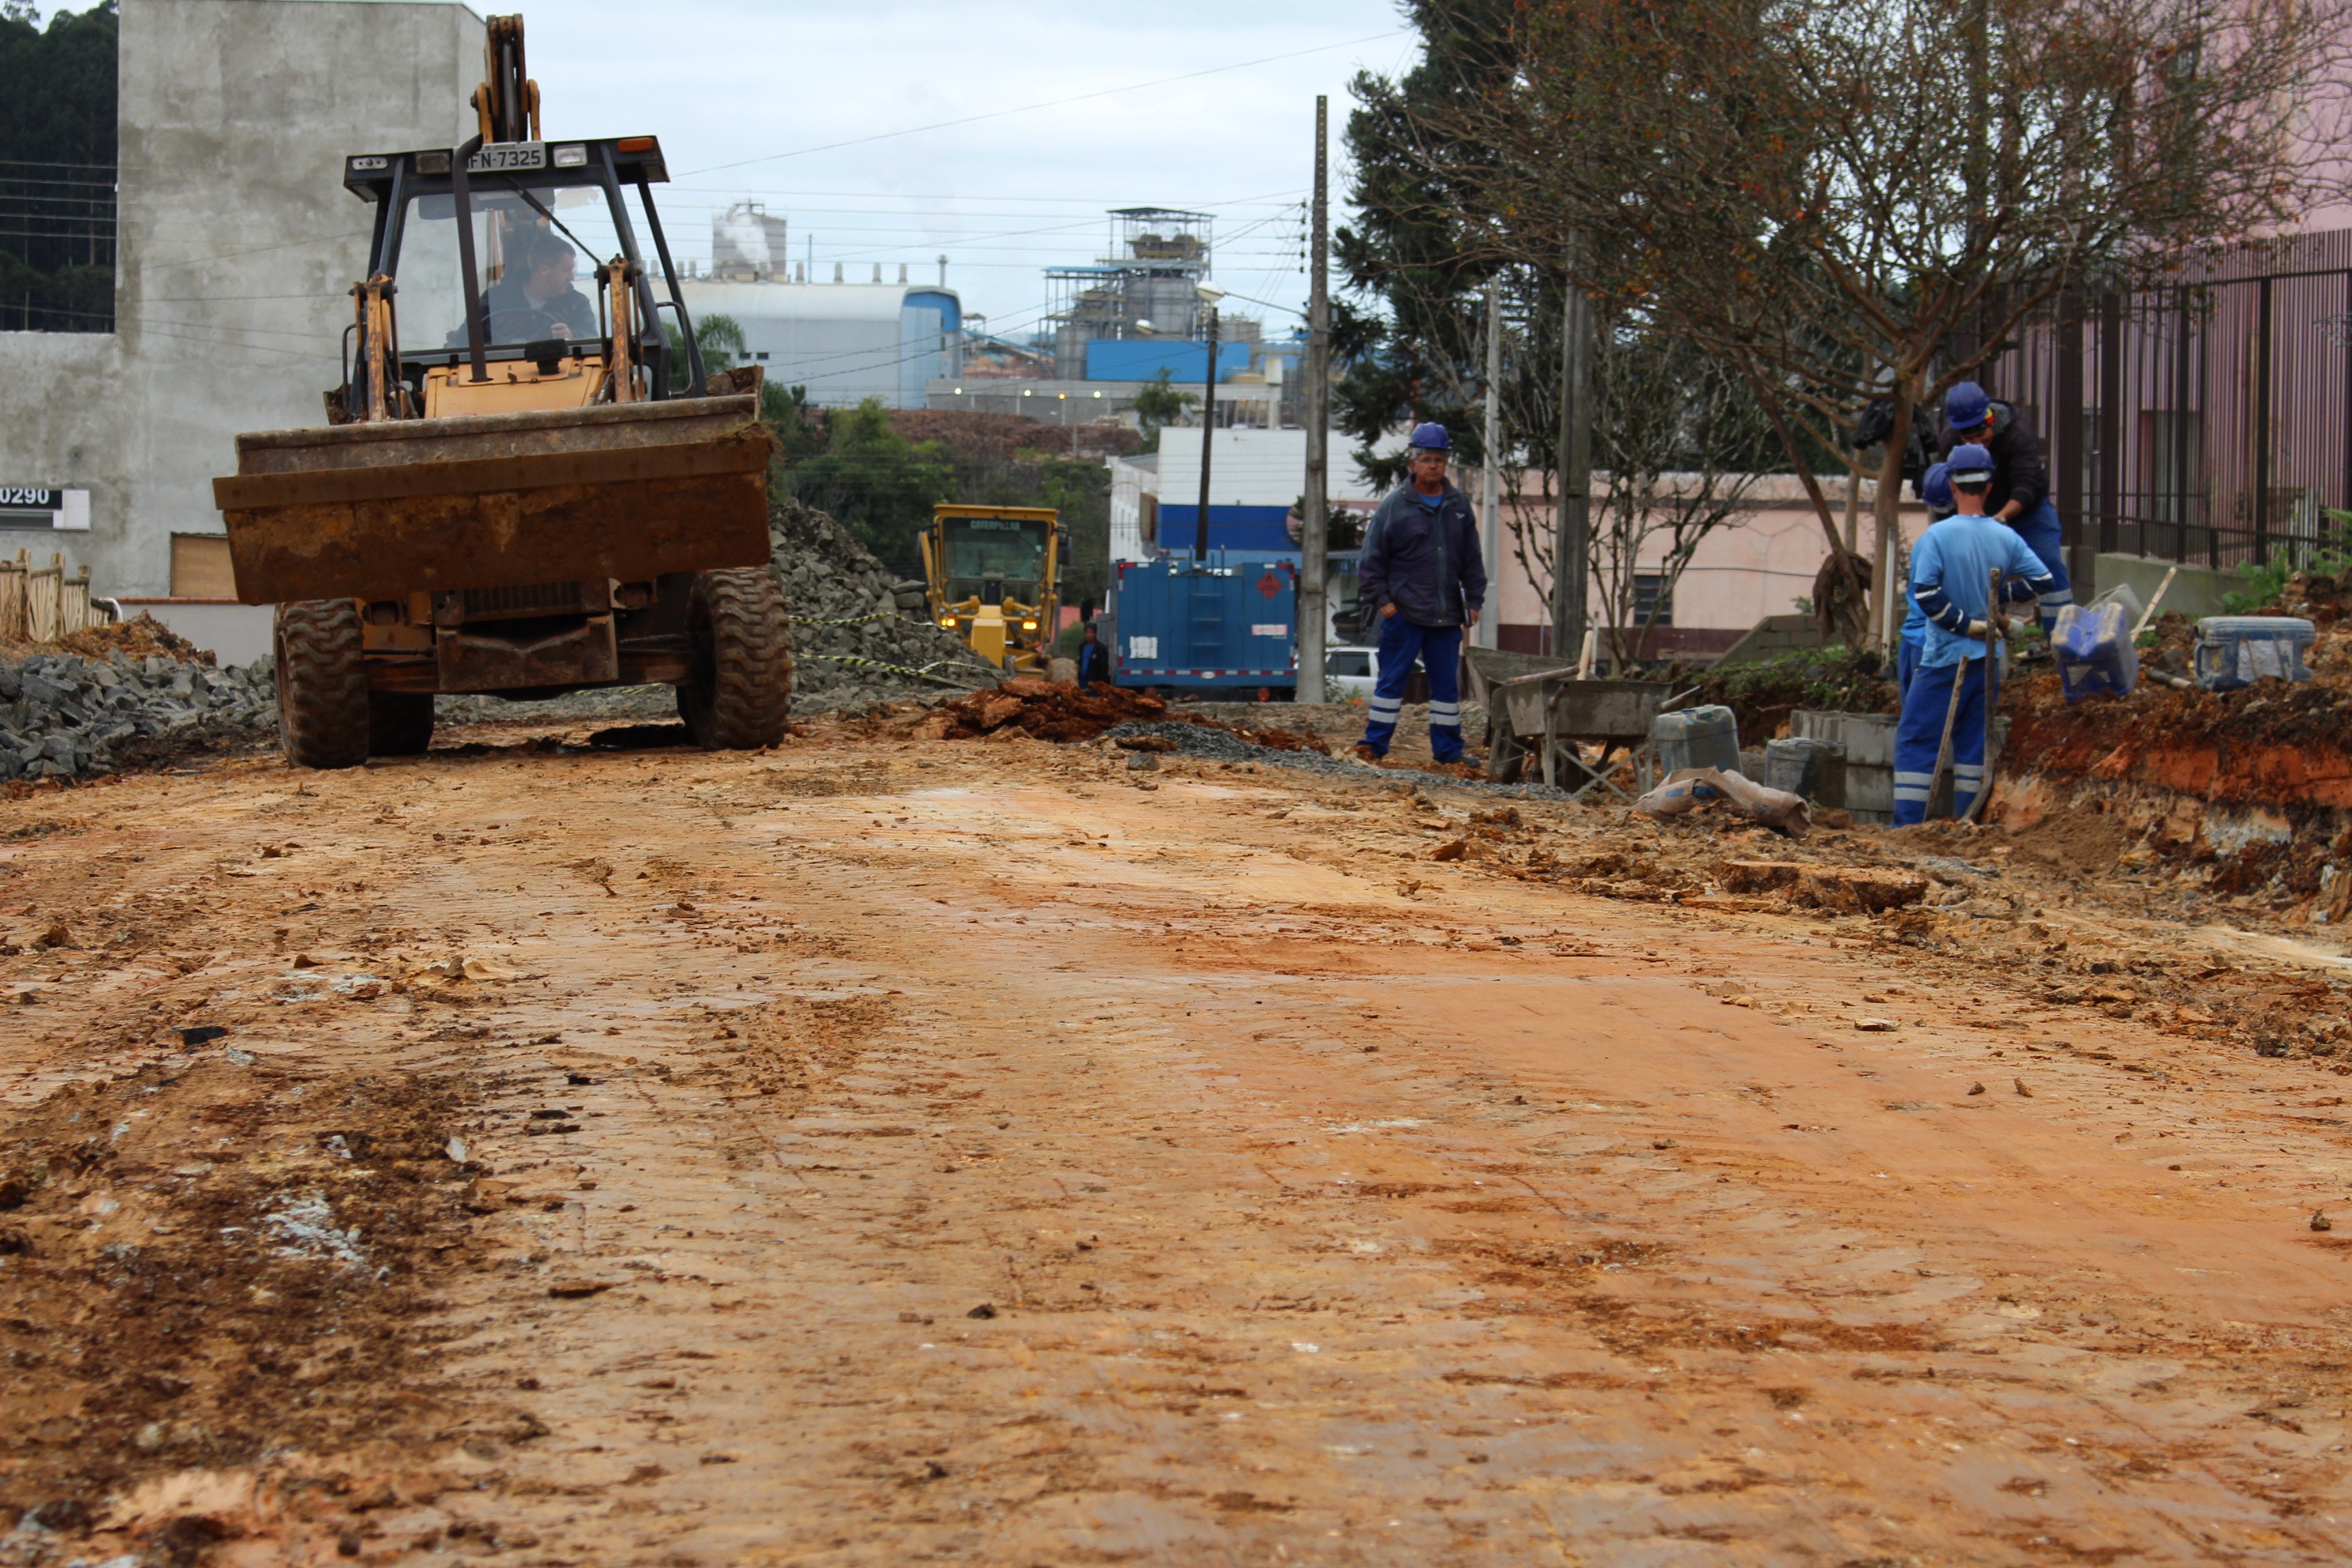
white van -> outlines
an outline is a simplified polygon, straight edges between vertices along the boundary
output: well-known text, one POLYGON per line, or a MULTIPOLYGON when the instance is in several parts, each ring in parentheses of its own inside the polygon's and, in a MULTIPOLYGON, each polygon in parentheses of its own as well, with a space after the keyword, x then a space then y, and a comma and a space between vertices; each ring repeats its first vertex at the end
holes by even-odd
POLYGON ((1325 655, 1325 686, 1328 698, 1337 700, 1357 698, 1368 700, 1372 695, 1376 679, 1376 649, 1355 645, 1327 647, 1325 655))

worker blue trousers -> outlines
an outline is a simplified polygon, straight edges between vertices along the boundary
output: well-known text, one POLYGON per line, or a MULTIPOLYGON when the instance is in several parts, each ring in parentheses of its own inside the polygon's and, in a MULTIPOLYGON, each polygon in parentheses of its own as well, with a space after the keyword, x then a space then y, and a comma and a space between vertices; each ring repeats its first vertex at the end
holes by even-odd
POLYGON ((2054 579, 2054 589, 2040 596, 2038 616, 2045 635, 2051 632, 2060 609, 2074 603, 2062 541, 2062 523, 2052 501, 2045 497, 2035 508, 2023 513, 2010 523, 2054 579))
MULTIPOLYGON (((1896 825, 1916 825, 1924 820, 1956 677, 1963 680, 1960 705, 1953 725, 1954 813, 1966 816, 1986 781, 1984 745, 1986 660, 1980 656, 1958 665, 1918 667, 1904 694, 1895 741, 1894 770, 1894 820, 1896 825)), ((1992 700, 1998 702, 1999 676, 1995 676, 1992 700)))
POLYGON ((1402 709, 1403 693, 1416 659, 1426 668, 1430 684, 1430 742, 1433 759, 1443 763, 1460 761, 1463 752, 1458 678, 1462 627, 1424 627, 1413 624, 1401 612, 1381 619, 1377 658, 1378 672, 1367 727, 1360 743, 1379 756, 1386 756, 1402 709))
POLYGON ((1906 636, 1899 638, 1895 682, 1899 700, 1906 696, 1909 689, 1917 673, 1924 650, 1923 640, 1906 636))

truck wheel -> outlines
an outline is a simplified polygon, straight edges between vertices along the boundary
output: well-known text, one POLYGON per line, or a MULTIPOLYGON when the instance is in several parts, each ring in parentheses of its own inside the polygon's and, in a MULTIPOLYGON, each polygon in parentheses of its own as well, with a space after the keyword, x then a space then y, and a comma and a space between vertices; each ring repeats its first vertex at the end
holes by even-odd
POLYGON ((435 724, 435 700, 431 693, 373 691, 370 693, 370 755, 382 757, 418 755, 428 752, 435 724))
POLYGON ((1512 729, 1507 713, 1496 713, 1490 717, 1488 729, 1489 732, 1488 777, 1496 782, 1512 784, 1520 781, 1524 768, 1524 751, 1512 729))
POLYGON ((689 603, 688 623, 697 669, 696 679, 677 686, 677 706, 696 743, 709 749, 756 749, 782 740, 790 719, 793 672, 789 616, 780 585, 766 567, 709 571, 698 575, 689 603))
POLYGON ((363 665, 362 626, 356 600, 293 601, 278 606, 274 628, 276 676, 282 752, 293 765, 318 769, 342 768, 364 763, 370 752, 371 708, 363 665))

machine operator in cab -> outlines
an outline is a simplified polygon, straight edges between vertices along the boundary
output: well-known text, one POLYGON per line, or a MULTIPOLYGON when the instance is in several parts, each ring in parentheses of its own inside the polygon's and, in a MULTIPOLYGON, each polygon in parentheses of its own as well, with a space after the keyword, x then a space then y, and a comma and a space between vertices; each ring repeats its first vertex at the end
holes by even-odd
POLYGON ((573 285, 576 253, 572 246, 551 233, 540 231, 531 238, 521 267, 509 267, 505 276, 483 295, 488 341, 500 343, 524 343, 551 340, 593 339, 597 334, 595 309, 573 285))

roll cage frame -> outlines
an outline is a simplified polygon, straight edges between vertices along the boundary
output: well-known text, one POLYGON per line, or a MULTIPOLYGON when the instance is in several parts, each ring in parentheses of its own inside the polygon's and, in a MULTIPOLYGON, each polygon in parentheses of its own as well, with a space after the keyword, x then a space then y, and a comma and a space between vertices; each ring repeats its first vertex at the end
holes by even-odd
MULTIPOLYGON (((398 376, 412 386, 421 406, 426 368, 468 366, 468 382, 488 382, 488 362, 546 359, 584 353, 590 344, 575 341, 525 344, 488 344, 471 223, 474 190, 486 186, 520 195, 536 208, 530 189, 592 188, 603 193, 635 293, 641 336, 632 353, 647 368, 650 399, 700 395, 707 373, 650 186, 667 178, 657 140, 650 136, 491 143, 494 153, 537 147, 538 166, 470 168, 485 143, 478 134, 458 148, 354 155, 345 160, 345 188, 375 206, 367 274, 395 285, 408 205, 412 197, 445 195, 452 197, 466 299, 467 346, 463 349, 399 350, 398 376), (668 298, 657 300, 625 198, 628 185, 636 191, 668 298), (668 384, 674 369, 669 345, 658 324, 665 308, 676 312, 688 372, 686 388, 673 392, 668 384)), ((613 345, 602 340, 608 363, 613 345)))

